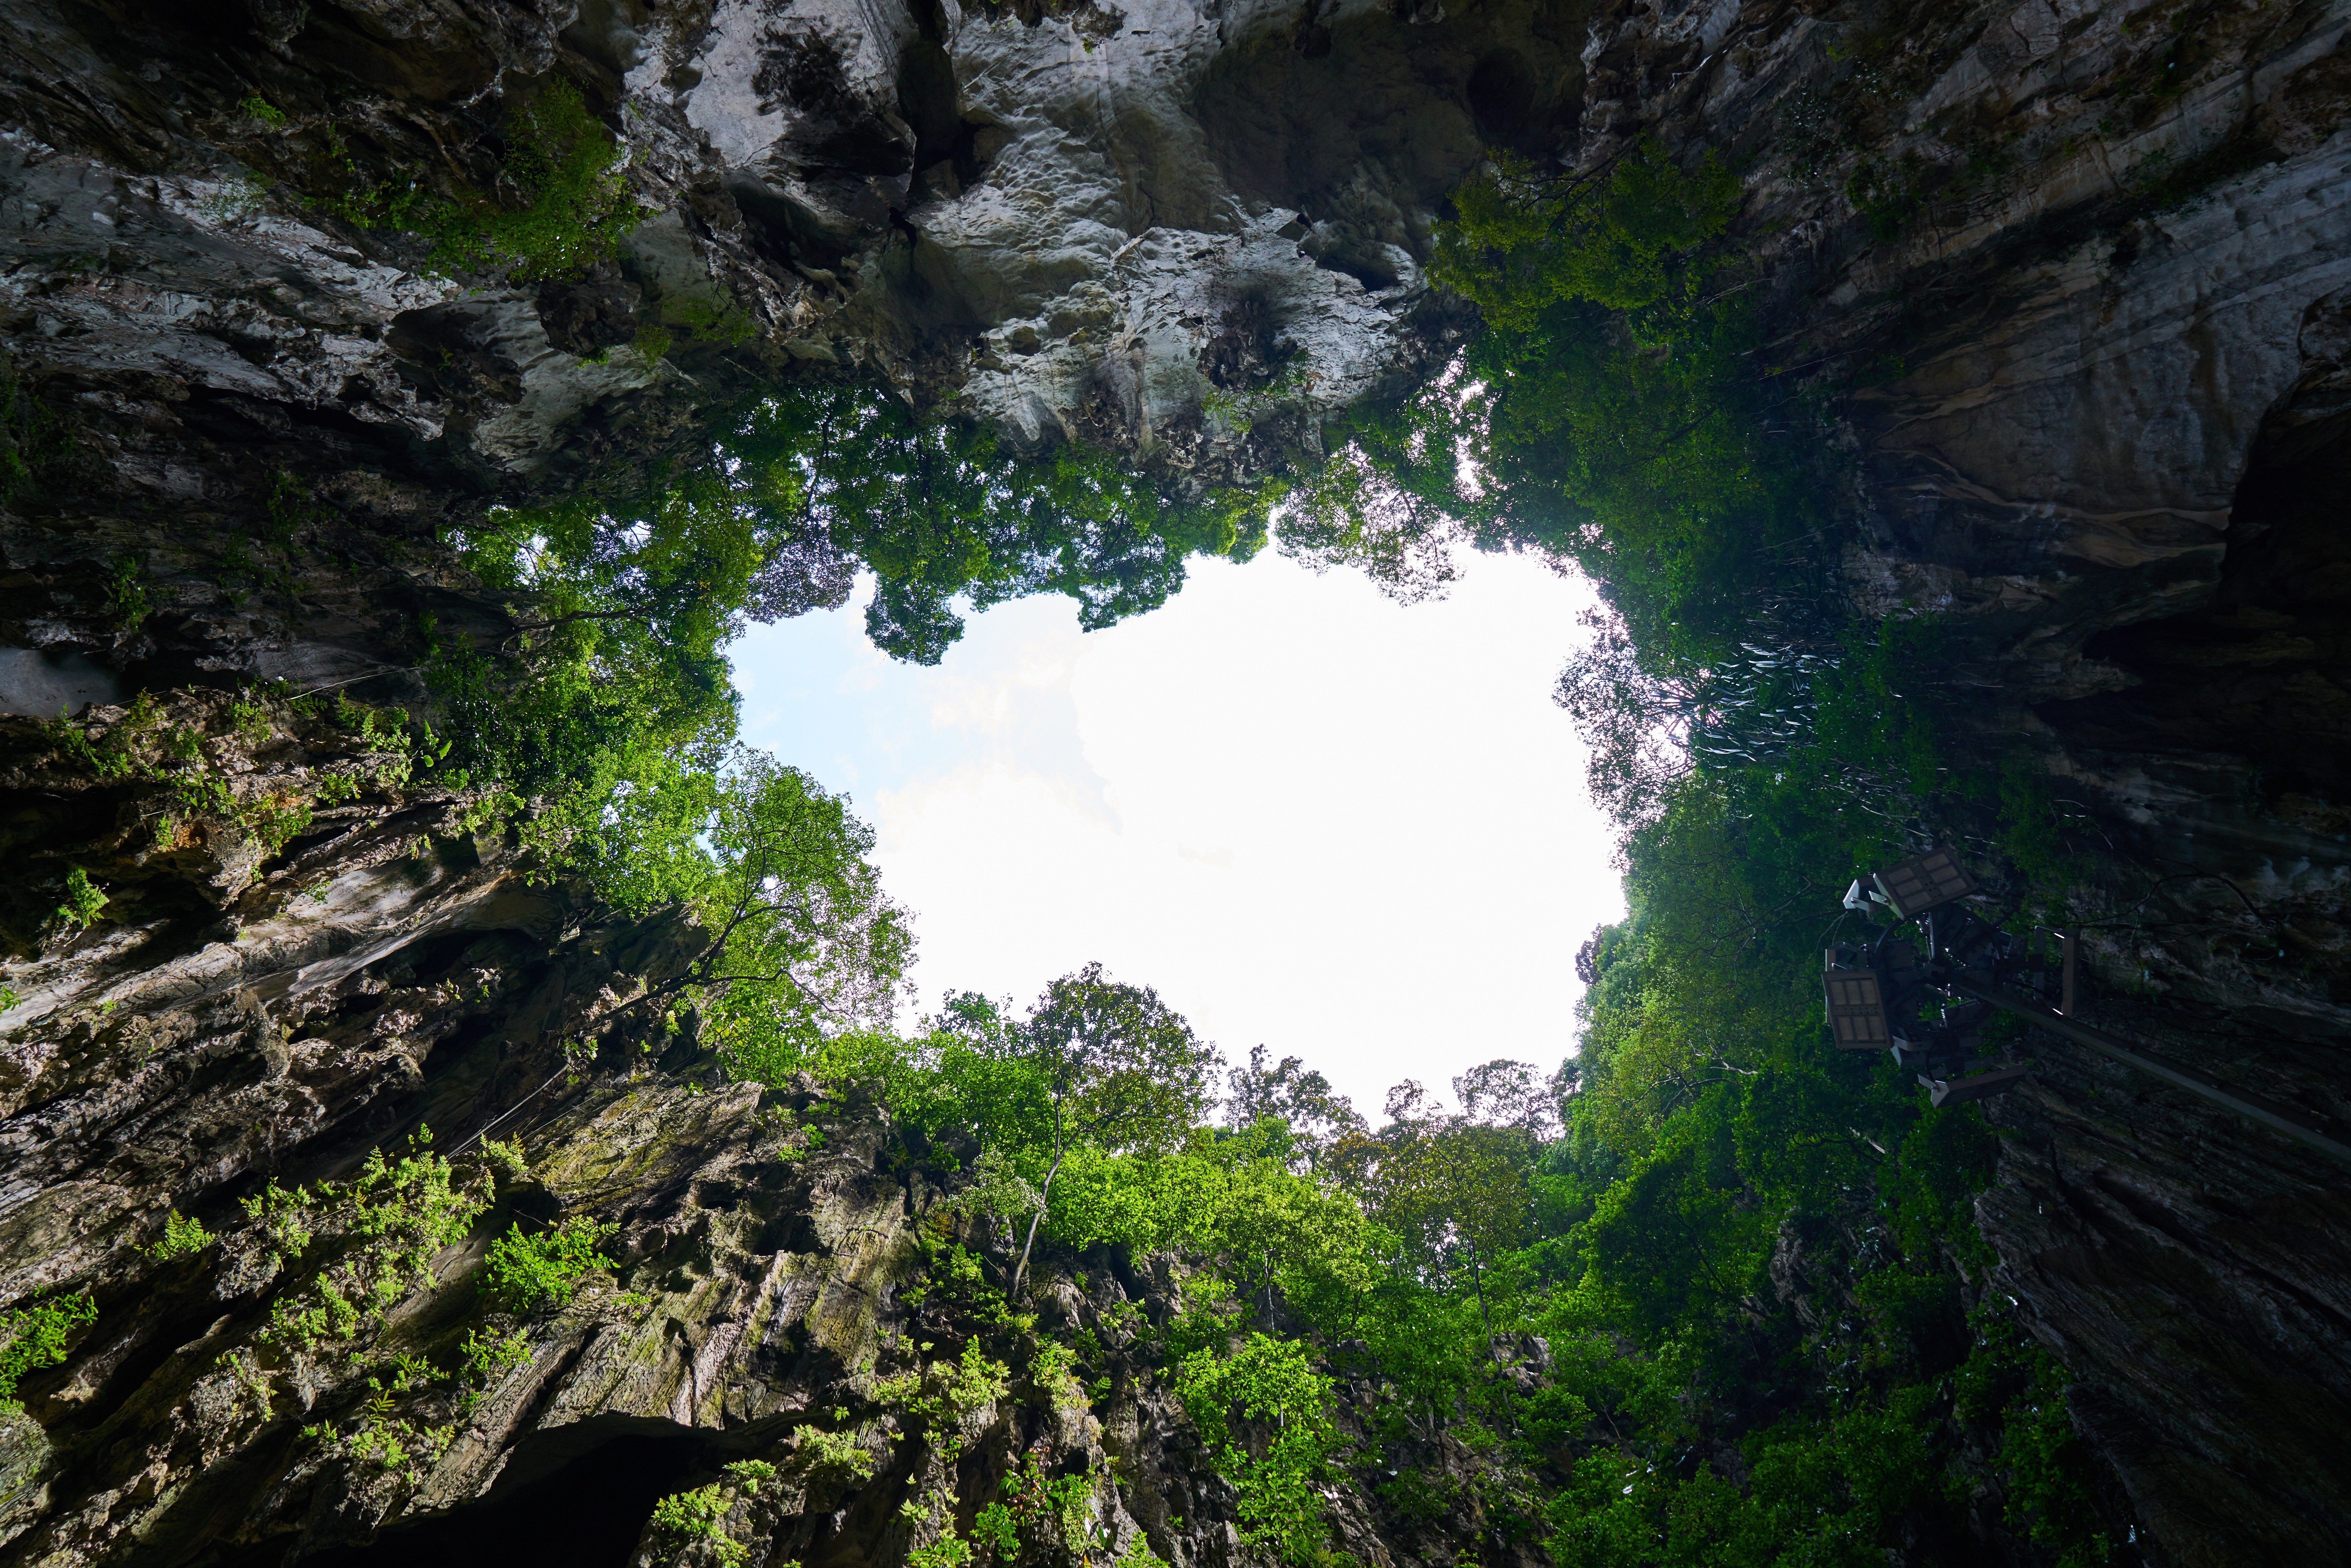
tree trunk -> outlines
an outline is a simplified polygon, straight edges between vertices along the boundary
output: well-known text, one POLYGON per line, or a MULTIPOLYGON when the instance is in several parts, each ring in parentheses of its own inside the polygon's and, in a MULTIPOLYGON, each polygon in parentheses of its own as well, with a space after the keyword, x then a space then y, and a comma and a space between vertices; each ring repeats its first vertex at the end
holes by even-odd
POLYGON ((1050 1190, 1063 1156, 1059 1146, 1040 1193, 1040 1207, 1032 1218, 1008 1295, 1008 1301, 1017 1301, 1038 1228, 1049 1205, 1050 1190))

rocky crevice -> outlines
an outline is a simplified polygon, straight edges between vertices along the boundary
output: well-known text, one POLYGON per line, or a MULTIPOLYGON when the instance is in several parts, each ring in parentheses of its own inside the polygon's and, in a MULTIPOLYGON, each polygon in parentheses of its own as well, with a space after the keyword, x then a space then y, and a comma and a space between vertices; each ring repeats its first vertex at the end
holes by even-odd
MULTIPOLYGON (((253 682, 412 702, 432 639, 493 647, 514 625, 444 543, 488 507, 637 476, 698 444, 710 414, 776 383, 856 376, 993 423, 1023 446, 1076 438, 1196 483, 1311 465, 1329 415, 1441 363, 1465 321, 1421 277, 1441 200, 1490 142, 1593 167, 1643 134, 1742 166, 1773 378, 1848 373, 1855 541, 1836 567, 1862 613, 1935 611, 1950 631, 1954 700, 1985 758, 2021 759, 2058 787, 2095 960, 2096 1017, 2322 1118, 2351 1116, 2344 1004, 2344 300, 2351 284, 2344 5, 2134 9, 2049 0, 1910 12, 1792 3, 1334 7, 715 5, 23 7, 0 25, 0 706, 44 718, 72 706, 80 740, 22 719, 0 730, 9 888, 0 1301, 89 1286, 102 1324, 7 1425, 0 1534, 65 1562, 377 1561, 497 1535, 556 1488, 702 1484, 726 1460, 770 1452, 792 1481, 729 1521, 818 1568, 897 1527, 841 1507, 778 1436, 913 1320, 838 1281, 890 1278, 939 1200, 872 1112, 838 1109, 829 1153, 782 1123, 622 1006, 688 939, 535 882, 518 844, 474 832, 470 798, 414 789, 352 724, 252 695, 253 682), (595 1214, 622 1227, 628 1284, 532 1329, 540 1354, 417 1491, 349 1484, 299 1452, 291 1415, 239 1426, 216 1358, 258 1330, 258 1275, 143 1253, 174 1208, 230 1233, 260 1183, 334 1177, 422 1121, 452 1144, 512 1112, 537 1176, 496 1190, 497 1216, 595 1214), (336 181, 498 190, 510 110, 553 75, 578 83, 652 215, 607 263, 549 281, 434 276, 422 241, 328 216, 336 181), (67 933, 52 914, 69 865, 117 900, 100 925, 67 933), (860 1213, 892 1241, 799 1234, 860 1213)), ((2166 1561, 2340 1558, 2348 1221, 2342 1172, 2181 1095, 2055 1050, 1994 1115, 2011 1137, 1980 1215, 2004 1290, 2076 1377, 2076 1420, 2166 1561)), ((1115 1505, 1179 1568, 1231 1550, 1165 1400, 1123 1392, 1052 1442, 1174 1467, 1115 1505)), ((1344 1505, 1351 1550, 1381 1563, 1435 1551, 1361 1498, 1344 1505)), ((430 1341, 471 1311, 462 1248, 402 1331, 430 1341)), ((1044 1428, 1005 1410, 979 1448, 997 1465, 1044 1428)), ((1163 1303, 1156 1276, 1115 1291, 1163 1303)))

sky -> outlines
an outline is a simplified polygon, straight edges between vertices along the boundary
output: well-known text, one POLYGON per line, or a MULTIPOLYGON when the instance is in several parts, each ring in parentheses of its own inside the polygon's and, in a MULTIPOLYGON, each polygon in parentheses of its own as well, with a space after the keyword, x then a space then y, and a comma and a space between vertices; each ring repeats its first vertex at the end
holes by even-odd
POLYGON ((1238 1063, 1258 1044, 1320 1070, 1375 1124, 1389 1085, 1416 1078, 1448 1103, 1454 1074, 1501 1056, 1554 1068, 1572 1048, 1575 949, 1596 925, 1624 914, 1610 830, 1583 789, 1583 749, 1549 688, 1582 632, 1589 585, 1519 557, 1471 557, 1445 601, 1400 607, 1349 570, 1317 575, 1271 552, 1249 564, 1195 561, 1187 586, 1162 609, 1102 632, 1080 632, 1071 601, 1040 597, 984 612, 935 669, 899 664, 870 647, 862 632, 863 584, 843 610, 755 628, 732 648, 746 738, 847 795, 876 832, 884 888, 915 913, 920 1009, 952 988, 1010 997, 1024 1009, 1053 977, 1098 959, 1113 979, 1150 985, 1238 1063))

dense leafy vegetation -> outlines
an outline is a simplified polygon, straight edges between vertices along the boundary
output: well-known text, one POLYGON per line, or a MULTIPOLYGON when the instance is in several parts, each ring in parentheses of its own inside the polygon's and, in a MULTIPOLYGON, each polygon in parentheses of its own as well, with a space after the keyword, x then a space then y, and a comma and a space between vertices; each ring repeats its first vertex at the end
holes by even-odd
POLYGON ((517 627, 498 647, 472 646, 429 625, 427 669, 442 726, 428 759, 444 780, 486 790, 555 864, 587 871, 620 886, 635 907, 693 891, 674 880, 700 860, 684 849, 722 799, 770 789, 776 774, 730 750, 737 707, 724 649, 747 625, 842 602, 861 569, 876 583, 865 621, 876 643, 897 657, 935 664, 963 632, 962 611, 1046 592, 1075 599, 1081 625, 1099 628, 1156 606, 1182 586, 1187 559, 1201 553, 1245 560, 1264 544, 1272 492, 1227 492, 1191 501, 1101 456, 1064 449, 1045 459, 1012 458, 979 428, 954 419, 919 419, 895 400, 857 388, 779 391, 722 422, 702 458, 623 495, 586 491, 540 510, 499 512, 454 539, 465 564, 514 607, 517 627))
POLYGON ((1740 202, 1740 183, 1711 157, 1687 172, 1644 141, 1610 167, 1583 176, 1541 172, 1507 157, 1457 194, 1458 219, 1442 230, 1432 274, 1479 307, 1488 325, 1448 374, 1393 406, 1365 411, 1334 440, 1335 462, 1303 489, 1284 545, 1319 561, 1353 561, 1412 591, 1440 574, 1446 547, 1463 540, 1486 549, 1531 549, 1575 564, 1594 580, 1650 658, 1704 658, 1752 613, 1747 591, 1775 576, 1821 526, 1802 460, 1787 437, 1792 421, 1807 417, 1753 359, 1758 328, 1726 231, 1740 202))
POLYGON ((462 538, 469 566, 536 605, 526 628, 540 638, 564 632, 574 649, 607 650, 590 632, 647 621, 681 649, 712 649, 744 622, 771 620, 845 599, 856 569, 871 573, 877 586, 865 620, 877 645, 899 658, 935 664, 962 633, 961 612, 1044 592, 1076 600, 1081 626, 1093 630, 1156 607, 1183 585, 1186 559, 1201 553, 1245 560, 1264 545, 1274 491, 1227 490, 1193 499, 1102 455, 1064 447, 1035 459, 1004 452, 992 433, 966 420, 917 416, 897 399, 862 388, 804 388, 766 395, 717 425, 705 461, 663 476, 643 494, 584 494, 546 511, 500 514, 490 528, 462 538))
POLYGON ((1316 1370, 1307 1348, 1298 1342, 1255 1333, 1228 1354, 1205 1345, 1187 1355, 1177 1370, 1176 1387, 1217 1467, 1237 1484, 1245 1540, 1271 1548, 1286 1561, 1312 1563, 1326 1554, 1326 1531, 1316 1483, 1325 1479, 1330 1455, 1340 1444, 1329 1414, 1331 1378, 1316 1370), (1254 1447, 1238 1439, 1234 1418, 1257 1424, 1262 1434, 1254 1447))
POLYGON ((878 586, 865 620, 875 643, 896 657, 934 664, 963 632, 958 600, 976 610, 1041 592, 1074 599, 1082 628, 1097 629, 1157 607, 1182 586, 1188 558, 1207 555, 1246 560, 1265 543, 1272 491, 1227 490, 1196 498, 1135 473, 1112 456, 1062 446, 1042 458, 1022 458, 1002 450, 993 434, 965 420, 918 418, 895 399, 860 391, 806 391, 761 401, 719 441, 731 494, 788 522, 796 538, 818 542, 872 573, 878 586))
MULTIPOLYGON (((789 1027, 763 1045, 758 1005, 716 993, 706 999, 737 1066, 785 1086, 805 1080, 874 1093, 935 1158, 971 1162, 963 1205, 996 1217, 1002 1271, 946 1243, 910 1301, 932 1295, 995 1332, 1032 1335, 1040 1397, 1109 1364, 1090 1332, 1057 1343, 1040 1334, 1023 1279, 1084 1281, 1081 1260, 1102 1245, 1185 1259, 1181 1307, 1146 1343, 1237 1494, 1249 1537, 1300 1568, 1333 1561, 1322 1490, 1341 1472, 1375 1489, 1409 1529, 1477 1529, 1484 1545, 1539 1544, 1561 1563, 1876 1563, 1897 1543, 1923 1561, 1973 1561, 1971 1512, 2054 1561, 2101 1557, 2053 1364, 2025 1345, 1996 1294, 1967 1207, 1989 1174, 1994 1140, 1972 1110, 1934 1111, 1886 1076, 1826 1050, 1812 990, 1787 938, 1729 946, 1727 963, 1692 966, 1692 944, 1757 927, 1768 876, 1721 841, 1635 884, 1635 918, 1594 942, 1585 1051, 1553 1074, 1500 1061, 1456 1080, 1451 1111, 1415 1083, 1399 1084, 1375 1130, 1294 1060, 1231 1069, 1222 1124, 1202 1122, 1212 1056, 1155 995, 1088 968, 1057 982, 1025 1013, 966 994, 911 1036, 864 1029, 820 1039, 789 1027), (1118 1101, 1123 1073, 1146 1060, 1155 1098, 1114 1124, 1071 1110, 1118 1101), (1373 1403, 1336 1402, 1332 1377, 1369 1378, 1373 1403)), ((1001 1504, 979 1533, 1012 1530, 1001 1504)))
POLYGON ((502 1308, 520 1314, 560 1306, 571 1299, 583 1277, 610 1264, 598 1249, 618 1228, 612 1223, 574 1215, 552 1228, 533 1231, 518 1223, 491 1244, 484 1270, 484 1289, 502 1308))
MULTIPOLYGON (((1561 1564, 1877 1563, 1896 1543, 1920 1560, 1967 1561, 1988 1529, 2053 1561, 2102 1558, 2053 1367, 2008 1322, 1968 1216, 1996 1145, 1973 1111, 1928 1112, 1911 1090, 1826 1048, 1812 973, 1838 890, 1954 793, 1928 708, 1932 627, 1846 619, 1821 578, 1832 486, 1791 436, 1820 415, 1766 365, 1727 232, 1740 188, 1715 162, 1680 167, 1646 145, 1581 182, 1504 163, 1462 194, 1437 267, 1490 323, 1447 378, 1353 424, 1330 469, 1293 494, 1285 549, 1365 567, 1405 597, 1442 587, 1450 547, 1532 549, 1591 573, 1610 606, 1559 695, 1597 745, 1594 784, 1623 826, 1632 915, 1585 948, 1582 1051, 1552 1073, 1502 1061, 1455 1082, 1455 1108, 1400 1084, 1375 1129, 1293 1059, 1233 1070, 1223 1124, 1208 1124, 1212 1055, 1157 996, 1087 968, 1059 982, 1029 1011, 963 994, 910 1035, 893 1032, 891 1005, 913 938, 871 872, 869 833, 803 774, 735 749, 723 648, 744 622, 841 601, 861 565, 877 582, 867 626, 885 650, 934 662, 960 632, 959 607, 1061 591, 1096 626, 1163 602, 1196 552, 1246 557, 1264 541, 1266 495, 1185 503, 1095 458, 1006 462, 983 434, 853 390, 779 393, 742 413, 701 463, 634 497, 588 496, 468 535, 466 559, 519 607, 511 648, 438 655, 454 768, 539 802, 528 831, 622 908, 693 907, 707 942, 677 978, 631 1001, 692 1023, 741 1077, 863 1085, 935 1150, 976 1149, 966 1196, 1017 1242, 998 1279, 949 1246, 923 1288, 1016 1323, 1035 1267, 1059 1273, 1086 1246, 1176 1249, 1194 1269, 1155 1353, 1238 1496, 1245 1531, 1299 1568, 1331 1561, 1322 1489, 1339 1469, 1374 1486, 1397 1516, 1543 1547, 1561 1564), (1371 1408, 1332 1403, 1336 1372, 1371 1379, 1371 1408)), ((977 1541, 1000 1557, 1058 1517, 1050 1477, 984 1513, 977 1541)), ((893 1397, 949 1440, 957 1390, 998 1373, 945 1362, 893 1397)), ((1082 1385, 1088 1347, 1037 1341, 1031 1381, 1049 1395, 1082 1385)), ((915 1522, 926 1563, 972 1557, 936 1499, 915 1522)), ((679 1500, 665 1528, 694 1534, 721 1498, 679 1500)), ((2029 819, 2029 791, 1984 802, 2029 819)))
MULTIPOLYGON (((511 110, 504 131, 504 155, 491 191, 460 185, 453 195, 440 194, 413 177, 402 183, 370 179, 339 123, 328 120, 317 131, 324 155, 303 181, 317 208, 359 226, 408 231, 433 243, 426 266, 443 272, 498 272, 528 281, 570 276, 612 255, 621 238, 650 215, 626 180, 627 159, 609 131, 590 113, 577 88, 559 77, 511 110)), ((284 128, 289 117, 256 94, 240 106, 243 112, 274 131, 284 128)))
MULTIPOLYGON (((1195 1267, 1157 1351, 1260 1544, 1302 1568, 1332 1558, 1318 1488, 1334 1467, 1370 1483, 1402 1519, 1541 1547, 1561 1564, 1773 1564, 1976 1560, 1991 1536, 2019 1556, 2080 1564, 2105 1559, 2054 1366, 2010 1321, 1969 1214, 1997 1144, 1974 1110, 1930 1111, 1912 1088, 1828 1049, 1813 977, 1842 885, 1964 796, 1930 719, 1933 627, 1851 622, 1823 579, 1834 480, 1790 434, 1818 423, 1825 389, 1795 395, 1766 363, 1727 232, 1740 189, 1711 160, 1682 167, 1648 145, 1575 181, 1507 162, 1461 194, 1438 272, 1483 310, 1489 327, 1444 380, 1354 423, 1331 468, 1294 495, 1285 549, 1365 567, 1406 598, 1443 587, 1452 546, 1533 549, 1590 573, 1610 606, 1558 694, 1596 743, 1595 786, 1623 826, 1631 916, 1584 948, 1582 1050, 1553 1074, 1501 1061, 1456 1082, 1454 1110, 1405 1083, 1374 1130, 1295 1060, 1236 1069, 1223 1126, 1198 1123, 1206 1059, 1156 998, 1087 971, 1061 982, 1026 1016, 967 995, 914 1035, 782 1029, 730 996, 706 998, 738 1071, 865 1084, 935 1145, 978 1148, 969 1197, 1023 1239, 994 1311, 1015 1313, 1032 1240, 1176 1250, 1195 1267), (1166 1101, 1125 1132, 1065 1113, 1086 1092, 1069 1062, 1134 1047, 1143 1019, 1169 1034, 1153 1074, 1166 1101), (1334 1406, 1327 1379, 1339 1370, 1372 1380, 1373 1407, 1334 1406)), ((976 1264, 946 1255, 933 1279, 967 1302, 991 1294, 976 1264)), ((2003 783, 1975 804, 2028 828, 2041 803, 2003 783)))
MULTIPOLYGON (((2007 1318, 1968 1214, 1997 1145, 1974 1111, 1928 1112, 1912 1090, 1827 1049, 1813 977, 1837 890, 1959 793, 1927 710, 1932 627, 1855 622, 1823 585, 1834 525, 1814 433, 1831 391, 1771 366, 1729 235, 1739 182, 1713 160, 1680 165, 1647 144, 1577 179, 1503 161, 1460 194, 1435 268, 1489 323, 1444 378, 1342 430, 1332 464, 1290 494, 1283 547, 1312 561, 1358 564, 1407 598, 1442 588, 1452 547, 1531 550, 1591 575, 1609 606, 1558 694, 1597 746, 1593 784, 1624 829, 1630 915, 1583 951, 1582 1049, 1554 1071, 1499 1060, 1456 1081, 1449 1110, 1418 1083, 1398 1085, 1375 1128, 1294 1059, 1234 1068, 1215 1123, 1215 1054, 1157 995, 1087 967, 1055 983, 1028 1012, 967 993, 903 1034, 893 1013, 914 936, 871 866, 872 833, 806 774, 738 747, 725 648, 746 624, 843 601, 861 569, 875 582, 866 626, 888 653, 935 664, 973 607, 1060 592, 1097 627, 1164 603, 1196 554, 1245 559, 1266 543, 1272 491, 1183 497, 1095 455, 1012 458, 981 429, 854 388, 778 391, 723 420, 698 457, 633 489, 496 515, 452 541, 516 616, 495 648, 427 628, 436 727, 354 710, 353 726, 524 833, 544 871, 575 873, 619 911, 691 910, 700 944, 670 978, 619 1002, 695 1034, 741 1079, 862 1087, 940 1161, 969 1156, 961 1199, 1018 1239, 998 1274, 936 1235, 924 1291, 1025 1340, 1028 1383, 1051 1401, 1083 1401, 1102 1347, 1035 1333, 1034 1278, 1075 1274, 1087 1248, 1172 1250, 1186 1261, 1180 1306, 1145 1346, 1238 1494, 1248 1540, 1299 1568, 1335 1563, 1323 1490, 1341 1472, 1373 1489, 1405 1528, 1475 1532, 1457 1552, 1532 1544, 1564 1564, 1792 1564, 1970 1560, 1986 1531, 2067 1564, 2103 1560, 2054 1368, 2007 1318), (1369 1404, 1335 1397, 1341 1374, 1374 1391, 1369 1404)), ((263 1407, 308 1358, 371 1346, 387 1307, 486 1208, 488 1170, 461 1178, 420 1143, 348 1182, 249 1200, 280 1269, 323 1251, 274 1298, 261 1359, 235 1369, 263 1407)), ((366 216, 428 223, 455 263, 549 276, 588 259, 632 217, 611 142, 575 100, 549 96, 511 128, 517 200, 422 209, 371 193, 366 216)), ((578 1220, 499 1238, 484 1269, 485 1301, 512 1318, 559 1309, 603 1262, 599 1227, 578 1220)), ((942 1448, 1015 1375, 975 1339, 873 1394, 942 1448)), ((1084 1552, 1069 1479, 1027 1469, 974 1523, 976 1545, 1007 1562, 1040 1538, 1084 1552)), ((438 1453, 452 1428, 399 1424, 374 1403, 329 1439, 391 1469, 438 1453)), ((0 1394, 61 1348, 84 1304, 70 1297, 6 1321, 0 1394)), ((381 1403, 436 1377, 485 1386, 528 1350, 507 1330, 473 1336, 457 1375, 397 1361, 376 1387, 381 1403)), ((714 1544, 747 1473, 666 1500, 659 1530, 714 1544)), ((938 1498, 909 1501, 919 1568, 957 1568, 976 1556, 938 1498)), ((92 769, 205 784, 199 769, 60 729, 92 769)), ((811 1461, 849 1475, 873 1468, 848 1436, 810 1430, 811 1461)), ((2032 827, 2044 805, 2006 779, 1980 804, 2032 827)), ((77 870, 61 916, 89 925, 107 901, 77 870)), ((159 1257, 203 1250, 203 1231, 168 1228, 159 1257)))
MULTIPOLYGON (((1384 1336, 1351 1322, 1401 1398, 1483 1456, 1466 1483, 1499 1531, 1542 1541, 1561 1563, 1729 1563, 1974 1560, 1988 1527, 2023 1554, 2078 1563, 2105 1559, 2054 1367, 2009 1322, 1967 1208, 1997 1146, 1975 1111, 1928 1112, 1913 1090, 1827 1049, 1813 977, 1842 886, 1956 814, 2000 825, 2026 874, 2059 873, 2048 800, 2012 774, 1959 781, 1933 719, 1936 629, 1922 619, 1856 623, 1828 580, 1840 478, 1812 440, 1840 387, 1770 364, 1729 231, 1740 185, 1712 157, 1677 165, 1647 143, 1591 174, 1541 173, 1505 158, 1460 193, 1434 270, 1481 309, 1488 327, 1443 380, 1356 422, 1329 471, 1302 493, 1285 549, 1366 568, 1407 599, 1443 584, 1452 547, 1531 549, 1586 572, 1607 604, 1557 694, 1594 744, 1593 789, 1622 826, 1630 917, 1584 948, 1581 1051, 1561 1069, 1556 1136, 1525 1094, 1464 1080, 1459 1116, 1434 1117, 1407 1085, 1368 1160, 1323 1166, 1396 1249, 1377 1301, 1420 1332, 1384 1336), (1550 1367, 1513 1375, 1500 1348, 1525 1331, 1542 1335, 1550 1367), (1467 1343, 1490 1348, 1489 1365, 1428 1349, 1467 1343), (2001 1497, 1997 1525, 1971 1500, 1979 1485, 2001 1497)), ((1403 1469, 1390 1495, 1437 1510, 1460 1476, 1419 1492, 1403 1469)))
POLYGON ((15 1411, 17 1384, 27 1372, 61 1362, 75 1329, 94 1320, 97 1314, 95 1302, 86 1293, 53 1297, 0 1312, 0 1416, 15 1411))

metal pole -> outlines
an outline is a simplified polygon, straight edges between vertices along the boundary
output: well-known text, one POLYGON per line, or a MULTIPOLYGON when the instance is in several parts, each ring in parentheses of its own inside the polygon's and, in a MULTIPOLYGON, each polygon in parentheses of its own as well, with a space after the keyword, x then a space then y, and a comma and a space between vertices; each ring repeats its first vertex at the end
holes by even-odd
POLYGON ((1952 978, 1939 982, 1947 988, 2026 1018, 2038 1025, 2212 1101, 2265 1126, 2314 1148, 2346 1166, 2351 1166, 2351 1146, 2294 1119, 2287 1109, 2263 1097, 2231 1088, 2063 1015, 2034 999, 1952 978))

